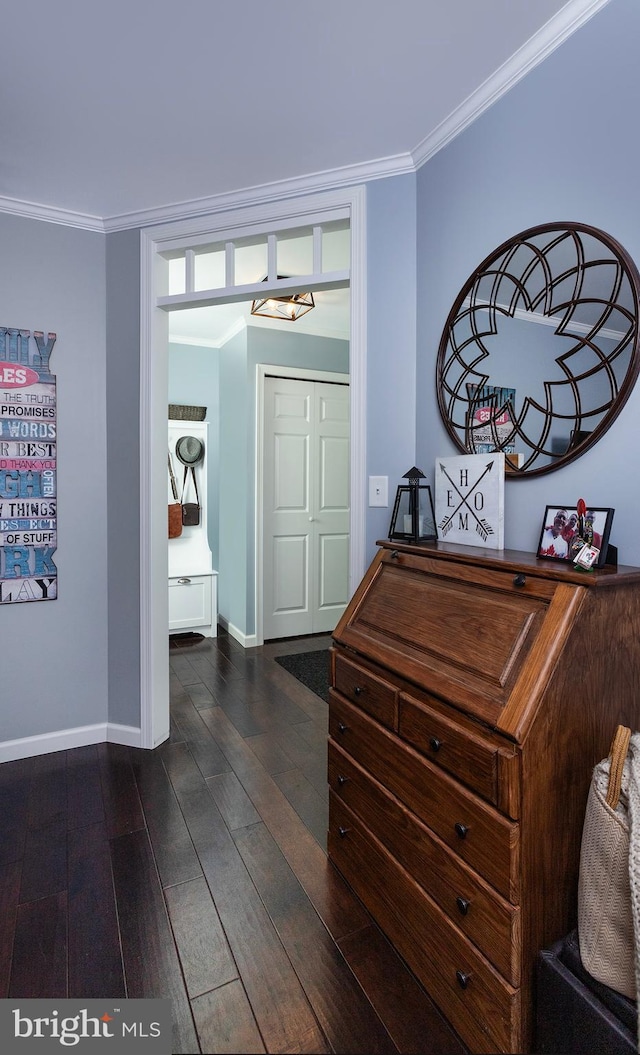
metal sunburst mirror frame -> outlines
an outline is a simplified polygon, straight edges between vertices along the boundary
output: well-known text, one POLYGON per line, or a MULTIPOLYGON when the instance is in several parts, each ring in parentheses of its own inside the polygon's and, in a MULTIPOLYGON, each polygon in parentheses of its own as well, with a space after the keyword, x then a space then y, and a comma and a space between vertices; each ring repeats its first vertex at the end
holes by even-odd
POLYGON ((437 393, 440 412, 456 447, 468 454, 504 450, 510 477, 542 475, 578 457, 599 440, 616 418, 632 390, 640 369, 639 336, 640 273, 628 253, 615 239, 596 228, 576 223, 555 223, 533 227, 507 240, 486 258, 467 280, 453 305, 442 334, 437 358, 437 393))

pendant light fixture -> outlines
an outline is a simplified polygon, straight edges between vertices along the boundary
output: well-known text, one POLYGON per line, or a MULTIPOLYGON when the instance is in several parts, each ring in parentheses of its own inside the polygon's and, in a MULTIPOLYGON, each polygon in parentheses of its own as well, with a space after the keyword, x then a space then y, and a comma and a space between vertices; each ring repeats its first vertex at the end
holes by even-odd
MULTIPOLYGON (((251 315, 284 320, 293 322, 315 307, 314 295, 310 292, 292 293, 281 296, 272 295, 266 298, 252 300, 251 315)), ((289 276, 277 275, 279 279, 289 276)))

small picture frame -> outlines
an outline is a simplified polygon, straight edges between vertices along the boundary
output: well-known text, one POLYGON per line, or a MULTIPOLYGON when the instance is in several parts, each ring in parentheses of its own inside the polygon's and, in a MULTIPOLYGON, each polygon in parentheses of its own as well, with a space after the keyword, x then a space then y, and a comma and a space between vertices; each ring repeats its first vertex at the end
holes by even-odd
POLYGON ((589 507, 580 519, 574 505, 547 505, 544 515, 537 553, 537 557, 541 559, 568 562, 586 570, 606 564, 609 539, 614 512, 613 508, 589 507), (579 527, 582 518, 582 532, 579 527))

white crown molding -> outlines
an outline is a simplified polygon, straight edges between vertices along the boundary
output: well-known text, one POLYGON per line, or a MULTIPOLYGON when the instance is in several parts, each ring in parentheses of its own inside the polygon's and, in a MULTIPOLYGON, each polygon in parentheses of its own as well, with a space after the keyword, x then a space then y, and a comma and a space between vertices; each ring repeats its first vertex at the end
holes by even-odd
POLYGON ((174 345, 178 344, 186 346, 219 349, 235 336, 247 328, 247 324, 244 319, 239 319, 227 329, 222 336, 216 339, 198 338, 169 333, 169 343, 174 345))
MULTIPOLYGON (((168 340, 171 345, 216 349, 222 348, 226 343, 243 330, 251 327, 257 330, 279 330, 290 333, 294 332, 286 321, 270 320, 270 325, 266 326, 247 322, 243 319, 233 324, 221 337, 216 339, 198 338, 171 333, 168 340)), ((310 331, 296 330, 301 336, 316 337, 346 341, 350 340, 350 330, 340 330, 319 326, 310 331)))
POLYGON ((109 217, 104 220, 104 228, 107 233, 133 228, 138 228, 224 213, 237 209, 252 208, 280 201, 348 187, 377 179, 414 172, 415 168, 411 152, 398 155, 261 185, 148 210, 109 217))
POLYGON ((104 233, 105 229, 104 222, 101 217, 85 214, 77 213, 62 209, 0 196, 0 212, 16 215, 25 218, 35 219, 86 230, 104 233))
POLYGON ((201 348, 218 349, 222 346, 221 340, 188 337, 177 334, 171 334, 169 338, 169 344, 201 348))
POLYGON ((290 333, 299 333, 300 336, 307 337, 319 337, 346 341, 350 341, 350 328, 340 330, 331 328, 327 326, 320 326, 314 325, 313 329, 305 330, 294 330, 289 322, 270 319, 268 324, 254 324, 250 322, 248 324, 259 330, 275 329, 290 333))
POLYGON ((570 36, 607 4, 610 0, 571 0, 543 26, 478 88, 428 135, 412 152, 415 168, 419 168, 458 135, 565 41, 570 36))
POLYGON ((0 196, 0 213, 10 213, 24 217, 105 233, 110 233, 214 215, 238 209, 253 208, 329 190, 337 190, 369 181, 414 172, 415 168, 411 152, 307 175, 201 198, 104 218, 0 196))

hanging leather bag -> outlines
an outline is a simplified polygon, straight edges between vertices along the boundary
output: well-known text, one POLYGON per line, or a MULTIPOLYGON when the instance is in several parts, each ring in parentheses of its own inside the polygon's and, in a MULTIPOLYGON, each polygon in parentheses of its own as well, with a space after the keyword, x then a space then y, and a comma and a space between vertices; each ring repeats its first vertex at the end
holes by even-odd
POLYGON ((635 1001, 636 992, 640 922, 640 735, 621 725, 616 730, 609 757, 594 767, 587 803, 581 849, 578 898, 578 933, 580 954, 584 967, 596 980, 635 1001))
POLYGON ((194 466, 190 466, 189 468, 185 467, 184 473, 181 505, 182 511, 182 522, 183 526, 197 526, 200 522, 200 507, 198 489, 194 466), (184 496, 187 485, 189 472, 192 478, 196 496, 196 502, 184 502, 184 496))
POLYGON ((169 539, 179 537, 182 533, 183 524, 182 521, 182 506, 178 494, 176 482, 172 464, 171 452, 169 450, 168 459, 168 464, 169 474, 173 496, 175 501, 168 504, 168 535, 169 539))

